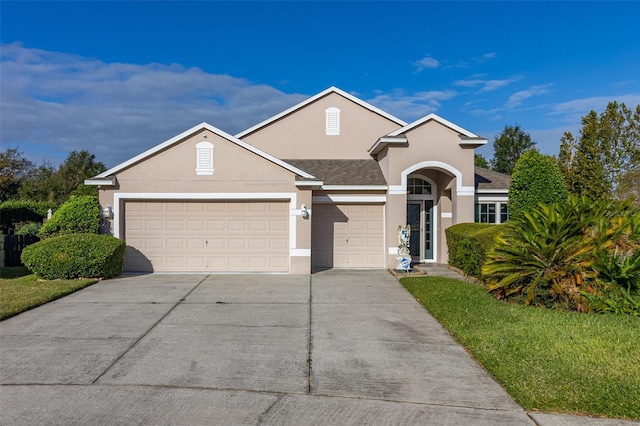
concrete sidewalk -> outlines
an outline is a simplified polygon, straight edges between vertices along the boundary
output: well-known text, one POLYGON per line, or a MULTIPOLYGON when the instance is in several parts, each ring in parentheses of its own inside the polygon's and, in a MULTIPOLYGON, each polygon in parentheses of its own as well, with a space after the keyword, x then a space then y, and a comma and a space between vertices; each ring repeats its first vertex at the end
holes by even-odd
POLYGON ((270 275, 146 275, 105 281, 0 323, 0 423, 16 425, 58 424, 75 425, 145 424, 234 425, 418 424, 529 425, 624 425, 632 422, 525 413, 388 273, 381 271, 329 271, 309 276, 270 275))

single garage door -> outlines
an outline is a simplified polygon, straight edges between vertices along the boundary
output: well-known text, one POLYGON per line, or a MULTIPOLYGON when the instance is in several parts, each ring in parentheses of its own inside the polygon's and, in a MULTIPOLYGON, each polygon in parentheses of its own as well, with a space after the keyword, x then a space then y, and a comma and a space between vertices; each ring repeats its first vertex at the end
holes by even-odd
POLYGON ((222 272, 287 272, 289 267, 289 248, 288 239, 289 202, 217 202, 165 201, 130 201, 125 203, 124 213, 125 217, 124 237, 127 244, 127 252, 125 258, 125 271, 199 272, 203 271, 222 272))
POLYGON ((369 205, 365 204, 314 204, 312 210, 312 268, 384 268, 383 208, 382 204, 369 205))

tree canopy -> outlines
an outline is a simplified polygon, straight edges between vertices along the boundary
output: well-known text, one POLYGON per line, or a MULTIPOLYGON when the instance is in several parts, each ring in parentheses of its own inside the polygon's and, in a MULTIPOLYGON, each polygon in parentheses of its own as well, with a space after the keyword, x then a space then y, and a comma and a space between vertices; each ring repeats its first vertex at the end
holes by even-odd
POLYGON ((34 167, 33 163, 26 159, 21 151, 16 148, 8 148, 0 153, 0 202, 17 198, 21 184, 30 174, 34 167))
POLYGON ((483 156, 480 154, 475 153, 474 156, 474 166, 483 168, 488 169, 489 167, 489 163, 487 159, 483 156))
POLYGON ((67 200, 71 194, 80 195, 95 193, 95 188, 86 188, 83 180, 107 170, 103 162, 97 162, 94 155, 86 150, 71 152, 62 164, 57 168, 46 162, 37 167, 31 162, 25 158, 23 153, 16 148, 9 148, 0 153, 0 201, 13 200, 28 200, 53 202, 60 204, 67 200))
POLYGON ((634 110, 627 108, 625 104, 613 101, 608 104, 606 110, 599 115, 593 110, 583 117, 579 136, 575 138, 569 131, 562 136, 558 161, 560 169, 564 175, 570 191, 575 194, 593 199, 603 198, 640 200, 640 190, 637 184, 640 171, 640 104, 634 110))
POLYGON ((517 124, 513 126, 506 125, 501 134, 495 137, 493 145, 494 149, 494 156, 491 162, 491 169, 497 172, 505 174, 511 174, 517 161, 524 152, 534 147, 535 143, 529 134, 525 132, 517 124))

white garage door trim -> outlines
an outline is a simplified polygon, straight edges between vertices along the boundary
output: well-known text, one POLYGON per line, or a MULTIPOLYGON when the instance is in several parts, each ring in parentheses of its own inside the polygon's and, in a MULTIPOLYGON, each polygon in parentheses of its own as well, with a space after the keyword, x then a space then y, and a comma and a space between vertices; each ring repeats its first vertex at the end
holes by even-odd
POLYGON ((299 256, 310 257, 310 250, 297 249, 296 244, 297 239, 296 230, 296 222, 295 217, 301 215, 301 211, 297 206, 297 193, 114 193, 114 205, 112 208, 114 212, 113 227, 113 235, 121 239, 121 205, 127 200, 147 201, 154 200, 180 200, 189 201, 198 200, 205 201, 240 200, 249 201, 253 200, 276 201, 288 200, 290 205, 289 224, 289 239, 290 257, 299 256))

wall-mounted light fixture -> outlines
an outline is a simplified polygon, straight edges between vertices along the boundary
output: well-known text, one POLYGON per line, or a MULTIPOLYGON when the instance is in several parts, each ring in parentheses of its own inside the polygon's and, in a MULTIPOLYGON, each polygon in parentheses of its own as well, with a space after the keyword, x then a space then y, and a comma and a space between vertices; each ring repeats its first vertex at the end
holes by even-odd
POLYGON ((102 209, 102 216, 106 219, 112 219, 113 217, 113 211, 111 205, 108 205, 102 209))
POLYGON ((310 214, 305 204, 302 204, 301 207, 301 215, 303 219, 307 219, 309 218, 310 214))

